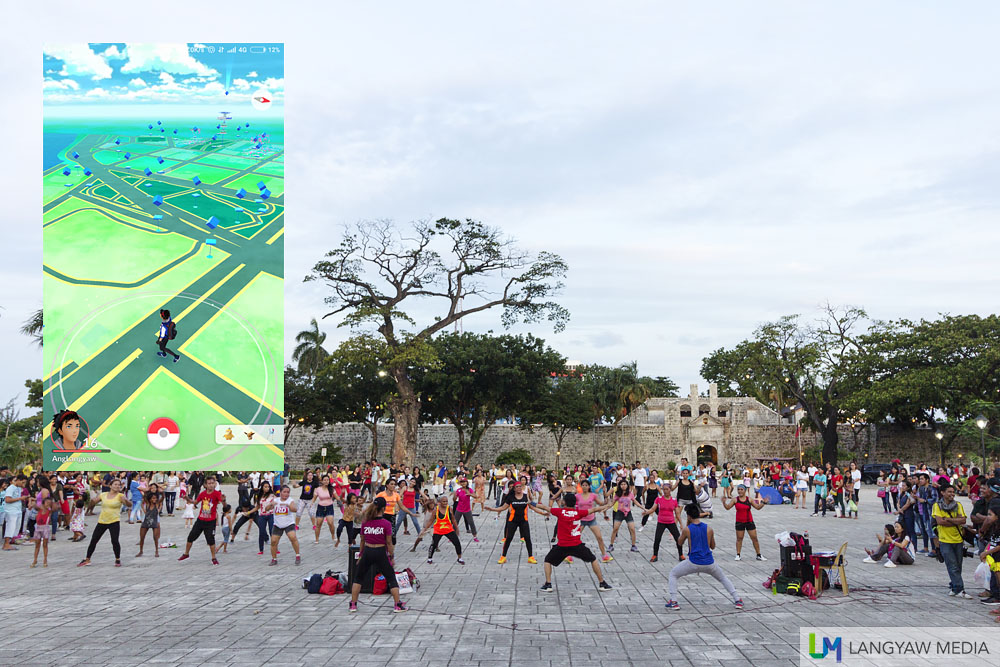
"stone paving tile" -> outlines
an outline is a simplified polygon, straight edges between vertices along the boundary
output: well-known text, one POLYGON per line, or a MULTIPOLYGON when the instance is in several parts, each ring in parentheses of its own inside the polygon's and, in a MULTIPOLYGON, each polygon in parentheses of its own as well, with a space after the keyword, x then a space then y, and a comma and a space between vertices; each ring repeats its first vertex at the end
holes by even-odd
MULTIPOLYGON (((811 517, 807 511, 775 506, 754 513, 766 562, 755 562, 749 538, 744 542, 743 561, 734 563, 734 514, 720 510, 709 523, 716 530, 716 558, 742 595, 747 609, 737 613, 719 586, 711 578, 691 577, 680 582, 680 611, 664 610, 668 572, 677 558, 667 542, 661 546, 661 562, 649 564, 654 525, 638 534, 639 554, 628 552, 627 531, 620 534, 614 561, 601 566, 614 591, 599 593, 591 569, 580 562, 554 569, 555 594, 541 595, 542 565, 528 565, 525 545, 512 543, 507 564, 499 567, 501 522, 481 517, 479 545, 462 535, 467 566, 455 565, 447 542, 433 565, 425 564, 426 550, 409 553, 412 537, 400 536, 398 566, 414 568, 422 583, 420 591, 407 597, 411 612, 393 615, 390 598, 362 597, 359 614, 347 614, 347 596, 309 596, 300 588, 303 575, 346 568, 347 549, 334 549, 326 534, 317 546, 308 531, 303 533, 303 567, 293 566, 291 546, 283 540, 279 567, 267 567, 267 556, 257 556, 255 527, 249 542, 239 538, 213 567, 203 541, 195 545, 190 560, 178 564, 179 549, 161 549, 161 557, 134 558, 138 526, 122 525, 123 568, 114 568, 108 538, 99 545, 91 568, 75 568, 87 545, 67 543, 63 531, 50 547, 50 568, 29 570, 30 549, 0 554, 3 589, 0 613, 20 615, 19 631, 0 636, 0 665, 93 664, 93 654, 112 664, 257 664, 414 665, 599 665, 608 664, 705 665, 743 660, 753 664, 796 664, 799 627, 822 625, 895 625, 899 604, 908 608, 908 624, 936 626, 944 615, 950 625, 987 625, 990 620, 981 605, 948 597, 944 566, 921 555, 914 566, 891 569, 861 563, 865 548, 887 520, 872 489, 863 490, 860 520, 811 517), (853 592, 847 597, 832 589, 816 601, 773 595, 760 584, 779 563, 773 534, 786 529, 809 531, 814 549, 835 549, 848 540, 848 578, 853 592), (64 609, 82 609, 94 622, 66 625, 64 609), (59 593, 58 610, 52 607, 52 593, 59 593)), ((541 562, 548 548, 553 523, 531 515, 535 554, 541 562)), ((179 517, 164 519, 162 539, 183 544, 186 532, 179 517)), ((964 575, 972 594, 973 560, 965 560, 964 575)), ((607 538, 611 524, 598 522, 607 538)), ((592 535, 584 539, 596 551, 592 535)))

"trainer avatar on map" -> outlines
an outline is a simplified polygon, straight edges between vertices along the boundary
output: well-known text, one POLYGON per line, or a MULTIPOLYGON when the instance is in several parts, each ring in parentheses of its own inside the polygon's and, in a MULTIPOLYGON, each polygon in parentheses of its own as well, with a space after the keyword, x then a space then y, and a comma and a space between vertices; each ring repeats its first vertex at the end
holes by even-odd
POLYGON ((166 347, 169 341, 176 338, 177 331, 176 324, 172 321, 170 311, 162 308, 159 312, 161 320, 157 342, 160 350, 156 355, 166 358, 170 353, 174 358, 175 364, 181 357, 166 347))

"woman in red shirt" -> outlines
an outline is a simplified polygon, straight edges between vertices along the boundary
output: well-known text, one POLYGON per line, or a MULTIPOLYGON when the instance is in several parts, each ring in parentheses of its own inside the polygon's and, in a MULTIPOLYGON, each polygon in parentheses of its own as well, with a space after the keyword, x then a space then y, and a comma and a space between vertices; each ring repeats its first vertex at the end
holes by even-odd
POLYGON ((724 508, 728 510, 736 507, 736 522, 735 526, 737 535, 735 561, 741 560, 741 548, 745 533, 749 533, 751 540, 756 552, 756 561, 763 561, 768 560, 761 554, 755 525, 752 514, 752 509, 761 509, 767 502, 765 496, 759 499, 747 497, 747 486, 740 484, 737 488, 737 497, 733 499, 723 499, 724 508))
POLYGON ((831 488, 834 495, 835 503, 839 508, 837 517, 840 518, 846 517, 846 512, 844 502, 844 479, 839 467, 834 467, 831 479, 831 488))

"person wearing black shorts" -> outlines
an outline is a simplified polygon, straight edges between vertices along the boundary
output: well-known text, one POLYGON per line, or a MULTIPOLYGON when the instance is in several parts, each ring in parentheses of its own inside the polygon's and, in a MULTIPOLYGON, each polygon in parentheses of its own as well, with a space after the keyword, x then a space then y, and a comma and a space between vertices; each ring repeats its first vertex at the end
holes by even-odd
POLYGON ((753 520, 752 509, 761 509, 767 502, 766 496, 759 499, 747 497, 747 487, 741 483, 737 488, 737 497, 733 499, 723 498, 724 508, 729 509, 736 508, 736 526, 737 536, 735 561, 741 560, 741 548, 745 533, 749 533, 751 540, 756 552, 756 561, 763 561, 767 560, 761 553, 757 535, 756 526, 753 520))
POLYGON ((223 501, 222 493, 216 489, 216 478, 212 476, 205 480, 205 489, 195 499, 194 503, 199 512, 187 538, 185 552, 178 558, 179 562, 190 558, 190 551, 194 541, 203 534, 211 552, 213 565, 219 565, 216 555, 215 536, 215 530, 218 520, 217 509, 223 501))
POLYGON ((394 599, 394 612, 403 612, 407 610, 406 605, 400 600, 398 583, 395 576, 393 559, 394 547, 391 541, 392 524, 384 518, 385 498, 376 498, 365 510, 363 514, 361 551, 356 565, 349 606, 349 612, 357 612, 357 602, 362 587, 361 583, 373 569, 384 576, 388 590, 394 599))
POLYGON ((486 507, 485 510, 501 513, 509 509, 507 521, 505 528, 505 538, 500 559, 497 563, 502 564, 507 562, 507 552, 515 533, 519 531, 521 537, 524 541, 528 556, 528 563, 536 565, 537 561, 533 556, 530 529, 527 518, 528 508, 545 516, 547 512, 530 503, 529 497, 525 491, 523 481, 518 480, 514 484, 514 489, 505 496, 501 505, 495 508, 486 507))
MULTIPOLYGON (((545 593, 554 591, 551 581, 553 567, 557 567, 567 558, 577 558, 590 564, 599 582, 597 589, 601 592, 613 589, 604 579, 600 565, 595 555, 581 540, 582 527, 581 522, 583 517, 587 515, 588 511, 575 509, 576 497, 574 493, 565 493, 562 497, 563 507, 552 507, 540 510, 540 513, 552 514, 557 520, 558 542, 551 548, 544 560, 545 583, 540 590, 545 593)), ((614 504, 609 502, 607 505, 590 510, 596 513, 605 511, 614 504)))

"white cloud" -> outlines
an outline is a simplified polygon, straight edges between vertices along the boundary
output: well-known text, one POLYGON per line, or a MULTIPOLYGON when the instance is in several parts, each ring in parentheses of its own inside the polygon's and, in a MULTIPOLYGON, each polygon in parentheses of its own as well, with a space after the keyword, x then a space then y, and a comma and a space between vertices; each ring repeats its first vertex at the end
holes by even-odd
POLYGON ((127 49, 119 50, 117 46, 113 44, 106 49, 101 55, 108 61, 115 60, 123 60, 127 58, 127 49))
POLYGON ((159 78, 162 83, 167 84, 173 84, 175 81, 174 77, 170 74, 166 72, 161 72, 159 78))
POLYGON ((149 86, 146 81, 139 77, 135 77, 129 81, 129 85, 135 88, 145 88, 149 86))
POLYGON ((249 90, 251 83, 245 79, 237 78, 232 81, 232 88, 238 90, 249 90))
POLYGON ((63 76, 90 76, 94 81, 110 78, 112 74, 112 69, 102 57, 97 54, 86 44, 61 44, 57 45, 44 45, 43 54, 63 61, 63 67, 58 73, 63 76))
POLYGON ((109 96, 108 91, 100 87, 96 87, 86 92, 85 96, 93 98, 105 98, 109 96))
POLYGON ((210 77, 217 77, 218 73, 191 56, 188 51, 187 45, 183 43, 177 44, 132 44, 127 47, 128 60, 122 68, 122 73, 145 72, 161 72, 175 74, 193 74, 210 77))
POLYGON ((54 79, 45 79, 43 83, 43 90, 47 91, 70 90, 79 90, 79 85, 75 80, 69 79, 56 80, 54 79))
POLYGON ((276 91, 280 91, 284 89, 284 78, 277 78, 269 77, 260 82, 260 86, 273 92, 276 91))
POLYGON ((250 71, 246 76, 247 79, 257 78, 259 76, 258 75, 257 71, 250 71))

